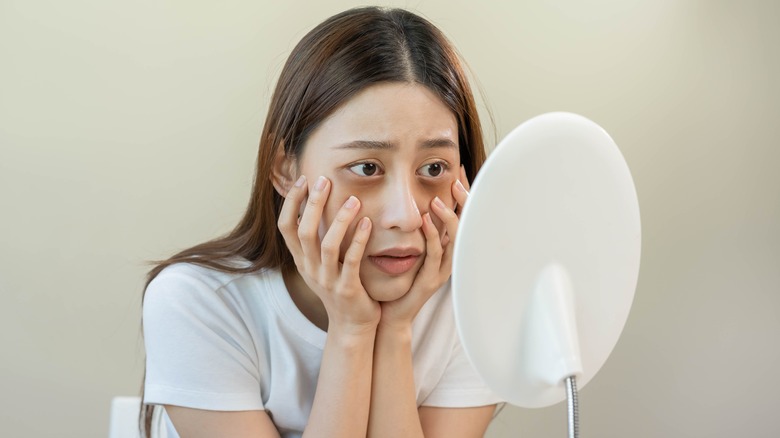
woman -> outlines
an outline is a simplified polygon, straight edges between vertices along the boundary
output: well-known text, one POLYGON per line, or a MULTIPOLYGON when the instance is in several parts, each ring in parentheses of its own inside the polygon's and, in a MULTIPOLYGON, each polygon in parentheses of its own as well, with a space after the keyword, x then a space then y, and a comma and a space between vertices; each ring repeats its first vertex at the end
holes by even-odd
POLYGON ((349 437, 466 437, 483 435, 498 400, 480 381, 464 355, 454 329, 449 284, 459 207, 466 203, 468 183, 485 159, 481 128, 471 91, 454 50, 439 30, 425 20, 407 11, 360 7, 331 17, 307 34, 292 52, 277 83, 261 138, 256 179, 247 212, 235 229, 224 237, 181 252, 153 269, 145 292, 143 317, 147 357, 144 404, 163 405, 170 420, 168 436, 197 437, 281 437, 308 436, 349 437))

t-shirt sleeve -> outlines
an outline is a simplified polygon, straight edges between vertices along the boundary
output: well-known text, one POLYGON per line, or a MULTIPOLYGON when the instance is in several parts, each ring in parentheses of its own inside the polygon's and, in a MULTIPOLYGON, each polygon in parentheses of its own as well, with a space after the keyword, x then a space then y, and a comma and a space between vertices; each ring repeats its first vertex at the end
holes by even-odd
POLYGON ((238 311, 218 289, 193 273, 167 268, 149 284, 144 298, 143 313, 143 327, 146 352, 146 372, 144 402, 148 404, 166 404, 199 409, 228 411, 264 409, 261 396, 256 354, 252 339, 238 311))

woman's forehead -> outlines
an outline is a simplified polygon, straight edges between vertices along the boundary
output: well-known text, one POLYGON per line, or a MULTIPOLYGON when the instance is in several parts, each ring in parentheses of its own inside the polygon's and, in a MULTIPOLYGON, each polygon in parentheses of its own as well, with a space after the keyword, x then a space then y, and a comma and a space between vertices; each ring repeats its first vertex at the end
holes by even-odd
POLYGON ((321 143, 335 148, 354 147, 384 149, 411 144, 421 147, 457 146, 458 136, 456 117, 438 96, 422 85, 402 83, 388 83, 368 87, 349 100, 312 132, 309 143, 321 143))

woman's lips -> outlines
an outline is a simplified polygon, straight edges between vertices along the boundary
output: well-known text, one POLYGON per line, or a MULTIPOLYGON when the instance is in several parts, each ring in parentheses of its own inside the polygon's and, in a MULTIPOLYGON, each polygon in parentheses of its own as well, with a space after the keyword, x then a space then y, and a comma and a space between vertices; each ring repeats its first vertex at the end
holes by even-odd
POLYGON ((382 271, 391 275, 400 275, 405 273, 414 267, 421 255, 409 255, 400 257, 390 256, 368 256, 369 260, 382 271))

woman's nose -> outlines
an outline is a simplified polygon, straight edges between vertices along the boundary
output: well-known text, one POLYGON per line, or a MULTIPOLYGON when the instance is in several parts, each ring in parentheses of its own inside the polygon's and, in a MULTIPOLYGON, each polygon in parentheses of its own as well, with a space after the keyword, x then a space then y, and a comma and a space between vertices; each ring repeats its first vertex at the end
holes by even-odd
POLYGON ((396 229, 406 232, 411 232, 419 229, 422 225, 422 218, 415 195, 412 184, 404 182, 388 188, 388 192, 383 201, 382 216, 380 219, 380 225, 386 229, 396 229))

